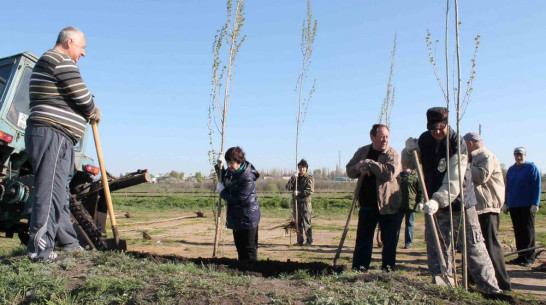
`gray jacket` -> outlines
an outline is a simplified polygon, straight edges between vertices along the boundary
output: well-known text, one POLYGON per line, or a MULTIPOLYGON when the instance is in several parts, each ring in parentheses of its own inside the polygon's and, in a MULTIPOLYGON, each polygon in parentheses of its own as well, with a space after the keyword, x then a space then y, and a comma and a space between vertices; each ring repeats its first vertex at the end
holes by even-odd
POLYGON ((475 193, 477 201, 476 210, 478 214, 489 213, 498 213, 505 200, 505 188, 502 171, 498 161, 494 154, 493 154, 484 147, 475 150, 471 153, 472 163, 471 169, 472 173, 472 177, 475 187, 475 193))

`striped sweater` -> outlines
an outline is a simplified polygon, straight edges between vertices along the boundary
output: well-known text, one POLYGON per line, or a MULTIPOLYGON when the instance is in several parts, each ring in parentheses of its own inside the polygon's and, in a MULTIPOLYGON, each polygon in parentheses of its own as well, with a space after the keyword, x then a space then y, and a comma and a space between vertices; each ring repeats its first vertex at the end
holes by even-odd
POLYGON ((96 111, 92 95, 88 90, 81 77, 77 64, 67 55, 53 49, 44 53, 35 66, 31 76, 29 89, 30 105, 30 114, 27 122, 36 126, 46 126, 54 128, 69 137, 76 144, 84 135, 87 121, 96 116, 96 111))

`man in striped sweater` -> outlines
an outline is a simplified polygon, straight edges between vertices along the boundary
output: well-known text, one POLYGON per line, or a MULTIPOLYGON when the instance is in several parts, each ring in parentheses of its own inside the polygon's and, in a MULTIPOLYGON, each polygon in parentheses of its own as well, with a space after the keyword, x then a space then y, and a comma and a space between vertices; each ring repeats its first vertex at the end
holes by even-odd
POLYGON ((53 250, 56 240, 64 250, 80 249, 75 231, 71 224, 69 206, 69 185, 74 169, 74 145, 78 143, 84 135, 87 122, 91 120, 98 122, 101 116, 99 108, 94 104, 93 98, 83 81, 76 63, 81 56, 85 56, 86 39, 81 31, 73 27, 66 27, 59 33, 55 47, 45 52, 35 65, 31 77, 29 89, 30 103, 30 112, 25 133, 26 150, 35 174, 35 190, 30 223, 30 240, 28 246, 28 256, 34 262, 51 262, 57 260, 58 256, 53 250))

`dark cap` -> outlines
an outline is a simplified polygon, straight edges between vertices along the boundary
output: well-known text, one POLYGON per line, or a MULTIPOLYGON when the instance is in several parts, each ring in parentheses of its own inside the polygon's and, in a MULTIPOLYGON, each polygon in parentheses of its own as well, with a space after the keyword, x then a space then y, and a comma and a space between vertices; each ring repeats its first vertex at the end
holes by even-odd
POLYGON ((444 107, 434 107, 427 110, 427 129, 430 130, 436 130, 445 128, 445 124, 447 124, 447 120, 448 114, 447 109, 444 107), (441 125, 444 124, 444 126, 441 125))
POLYGON ((479 134, 472 132, 466 133, 463 137, 464 140, 475 142, 482 142, 482 138, 479 134))
POLYGON ((514 154, 519 154, 526 155, 526 149, 523 147, 516 147, 514 150, 514 154))

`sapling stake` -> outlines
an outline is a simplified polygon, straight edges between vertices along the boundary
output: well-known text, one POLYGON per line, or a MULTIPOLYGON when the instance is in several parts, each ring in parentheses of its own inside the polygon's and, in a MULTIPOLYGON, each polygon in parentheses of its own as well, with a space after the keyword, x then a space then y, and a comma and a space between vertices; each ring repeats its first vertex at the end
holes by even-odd
MULTIPOLYGON (((235 12, 232 15, 232 0, 227 0, 227 19, 223 26, 217 32, 213 45, 213 54, 214 58, 213 63, 212 87, 211 100, 209 106, 209 136, 212 149, 209 153, 209 160, 214 167, 216 160, 216 154, 214 148, 214 131, 212 127, 213 121, 218 131, 217 118, 221 123, 221 130, 219 130, 221 137, 221 146, 218 157, 224 154, 224 150, 226 130, 226 122, 228 106, 230 85, 234 63, 240 47, 246 36, 244 35, 239 39, 245 18, 244 11, 244 0, 237 0, 235 12), (227 67, 223 66, 219 74, 218 70, 221 65, 221 52, 224 41, 230 47, 227 53, 228 61, 227 67), (220 102, 220 88, 223 81, 225 81, 223 97, 223 106, 220 102), (233 15, 233 23, 230 22, 233 15), (224 78, 224 71, 226 74, 224 78)), ((220 229, 223 203, 220 195, 219 194, 215 219, 215 236, 212 257, 216 257, 221 230, 220 229)), ((219 170, 217 177, 218 181, 222 181, 222 170, 224 165, 220 159, 217 165, 219 170)))
MULTIPOLYGON (((295 90, 298 95, 298 100, 296 118, 296 142, 295 146, 296 168, 296 174, 299 170, 298 165, 299 138, 301 127, 305 120, 309 103, 315 90, 316 79, 314 80, 306 99, 303 95, 304 80, 307 78, 307 74, 311 60, 313 49, 313 45, 317 30, 317 19, 313 20, 311 9, 311 1, 307 0, 307 20, 303 22, 301 39, 302 38, 301 46, 302 58, 302 64, 300 73, 297 80, 295 90)), ((297 197, 293 191, 293 217, 297 235, 299 231, 298 216, 297 197)), ((297 176, 295 179, 294 191, 297 191, 297 176)))

